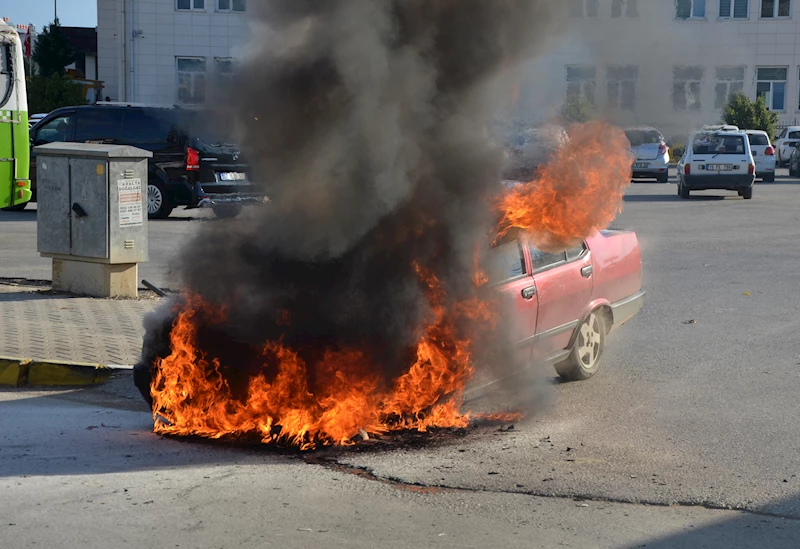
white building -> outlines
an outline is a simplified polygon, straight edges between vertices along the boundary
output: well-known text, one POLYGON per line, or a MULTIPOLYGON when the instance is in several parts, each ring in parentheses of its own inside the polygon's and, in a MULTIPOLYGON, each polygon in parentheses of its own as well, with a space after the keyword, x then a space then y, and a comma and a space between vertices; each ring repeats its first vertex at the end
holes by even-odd
POLYGON ((207 79, 212 78, 215 73, 229 71, 239 48, 246 38, 247 26, 246 18, 247 0, 98 0, 98 65, 99 79, 105 82, 103 94, 112 100, 165 105, 181 104, 189 105, 202 103, 205 99, 207 79))
POLYGON ((779 114, 782 124, 800 120, 800 0, 567 0, 571 16, 566 29, 552 38, 550 52, 524 66, 520 74, 520 94, 516 114, 521 119, 538 122, 557 113, 568 93, 580 93, 594 104, 598 112, 621 125, 647 124, 659 127, 666 136, 678 137, 701 124, 718 122, 729 92, 740 90, 752 98, 763 96, 768 107, 779 114))

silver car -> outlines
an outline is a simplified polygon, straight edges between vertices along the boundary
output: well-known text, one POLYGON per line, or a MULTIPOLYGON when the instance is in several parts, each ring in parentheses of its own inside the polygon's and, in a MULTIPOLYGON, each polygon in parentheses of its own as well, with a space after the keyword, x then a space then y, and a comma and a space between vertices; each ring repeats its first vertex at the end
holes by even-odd
POLYGON ((623 130, 631 144, 631 150, 635 156, 633 167, 633 179, 654 178, 659 182, 664 183, 668 182, 670 157, 667 145, 663 136, 657 129, 650 127, 636 127, 623 130))

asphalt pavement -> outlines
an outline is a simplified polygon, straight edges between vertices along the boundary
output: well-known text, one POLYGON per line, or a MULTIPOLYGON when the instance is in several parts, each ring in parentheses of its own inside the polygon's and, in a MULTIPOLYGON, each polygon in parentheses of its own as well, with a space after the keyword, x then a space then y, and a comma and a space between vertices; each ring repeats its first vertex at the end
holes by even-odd
MULTIPOLYGON (((783 169, 775 183, 756 183, 753 200, 745 201, 732 193, 705 191, 680 201, 675 184, 633 183, 626 196, 625 208, 612 226, 636 230, 642 246, 647 303, 640 314, 610 337, 601 372, 587 382, 563 384, 549 370, 540 372, 538 385, 528 388, 539 412, 513 427, 482 426, 432 443, 320 452, 313 456, 158 437, 149 432, 153 422, 123 373, 106 386, 75 391, 0 392, 0 486, 5 497, 0 499, 0 536, 14 547, 54 546, 66 538, 69 546, 122 547, 160 540, 163 546, 218 547, 250 546, 435 547, 800 547, 800 431, 797 396, 800 385, 796 275, 800 226, 800 181, 788 178, 783 169)), ((0 250, 0 278, 49 278, 48 263, 35 255, 35 213, 0 213, 4 242, 0 250)), ((143 267, 141 276, 168 287, 175 284, 169 265, 172 257, 206 219, 177 219, 151 223, 151 264, 143 267)))

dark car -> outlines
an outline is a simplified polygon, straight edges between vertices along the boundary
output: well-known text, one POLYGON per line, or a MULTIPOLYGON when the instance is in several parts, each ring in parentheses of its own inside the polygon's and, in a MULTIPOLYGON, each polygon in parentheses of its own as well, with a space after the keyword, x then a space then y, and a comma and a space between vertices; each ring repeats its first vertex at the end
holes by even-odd
MULTIPOLYGON (((209 113, 178 108, 144 107, 114 104, 100 104, 56 109, 30 129, 31 144, 36 146, 54 142, 96 143, 129 145, 153 152, 153 156, 148 162, 148 215, 152 218, 167 218, 176 206, 191 208, 210 205, 218 216, 236 216, 244 203, 262 201, 250 177, 250 168, 239 149, 228 139, 215 135, 209 113)), ((32 153, 31 171, 32 189, 36 198, 36 175, 35 154, 32 153)))
POLYGON ((800 177, 800 142, 793 143, 787 143, 787 148, 792 151, 788 163, 789 171, 789 175, 793 177, 800 177))

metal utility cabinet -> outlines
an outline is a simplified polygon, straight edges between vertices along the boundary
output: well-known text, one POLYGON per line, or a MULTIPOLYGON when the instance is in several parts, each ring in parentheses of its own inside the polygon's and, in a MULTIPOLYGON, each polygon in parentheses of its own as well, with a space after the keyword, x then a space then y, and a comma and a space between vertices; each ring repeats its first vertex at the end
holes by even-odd
POLYGON ((100 297, 136 297, 138 293, 138 263, 148 260, 147 235, 147 158, 153 156, 151 152, 128 146, 73 143, 54 143, 34 148, 37 155, 37 188, 38 250, 42 256, 53 259, 53 289, 100 297))

